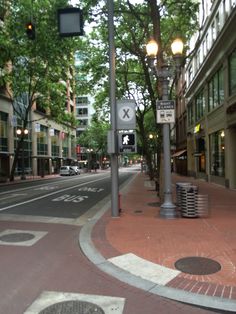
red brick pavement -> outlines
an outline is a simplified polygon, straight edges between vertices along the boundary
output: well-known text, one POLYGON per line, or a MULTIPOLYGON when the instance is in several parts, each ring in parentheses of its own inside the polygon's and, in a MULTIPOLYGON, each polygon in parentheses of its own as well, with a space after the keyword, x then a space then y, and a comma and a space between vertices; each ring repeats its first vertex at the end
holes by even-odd
MULTIPOLYGON (((175 270, 175 262, 181 258, 197 256, 209 258, 221 264, 221 270, 211 275, 192 275, 181 272, 173 281, 168 282, 167 286, 202 295, 214 296, 236 300, 236 191, 227 189, 221 186, 193 178, 181 177, 174 174, 171 179, 175 187, 175 182, 190 182, 198 186, 199 194, 208 194, 210 202, 209 207, 210 216, 202 218, 181 218, 168 220, 159 218, 159 200, 156 191, 149 185, 150 181, 145 174, 138 174, 126 190, 122 191, 121 200, 122 213, 119 219, 112 218, 110 212, 106 213, 93 229, 92 239, 96 247, 106 259, 128 253, 132 253, 147 260, 175 270)), ((174 188, 173 199, 176 197, 174 188)))

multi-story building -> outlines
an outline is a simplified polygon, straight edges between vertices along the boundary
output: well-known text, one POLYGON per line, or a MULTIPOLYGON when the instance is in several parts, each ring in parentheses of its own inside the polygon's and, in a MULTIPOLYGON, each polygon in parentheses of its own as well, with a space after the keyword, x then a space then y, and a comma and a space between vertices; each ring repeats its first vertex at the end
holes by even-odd
POLYGON ((202 1, 200 6, 199 21, 203 22, 199 33, 193 38, 191 43, 194 48, 194 53, 185 68, 185 75, 180 82, 179 97, 177 103, 177 140, 178 150, 183 152, 187 149, 187 171, 189 175, 203 178, 212 182, 224 185, 230 188, 236 188, 236 166, 235 162, 236 156, 236 34, 234 30, 236 22, 236 0, 228 0, 220 1, 216 0, 214 1, 202 1))
POLYGON ((86 130, 86 129, 89 125, 91 118, 91 108, 88 96, 79 96, 81 97, 76 97, 76 118, 78 123, 77 128, 77 137, 79 137, 82 132, 86 130))
MULTIPOLYGON (((35 103, 29 115, 29 121, 27 129, 27 133, 24 137, 23 150, 21 149, 17 163, 15 175, 22 173, 22 166, 23 164, 25 174, 38 175, 42 175, 54 173, 58 173, 61 165, 74 163, 76 160, 76 129, 67 125, 59 124, 53 120, 48 119, 49 116, 35 103)), ((19 138, 16 131, 22 129, 22 121, 17 118, 13 111, 13 107, 9 98, 0 92, 0 172, 8 176, 9 176, 11 169, 15 152, 19 138)), ((75 105, 72 99, 68 98, 66 102, 66 111, 75 114, 75 105)), ((25 97, 22 97, 22 105, 24 105, 25 97)), ((18 105, 21 105, 20 100, 18 100, 18 105)))

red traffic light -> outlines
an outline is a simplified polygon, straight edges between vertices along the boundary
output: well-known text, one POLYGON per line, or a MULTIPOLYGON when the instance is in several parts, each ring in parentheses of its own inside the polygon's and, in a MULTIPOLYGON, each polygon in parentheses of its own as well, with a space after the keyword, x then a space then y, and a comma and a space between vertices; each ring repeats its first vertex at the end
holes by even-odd
POLYGON ((35 39, 35 28, 32 22, 30 22, 26 24, 26 33, 28 37, 28 38, 32 40, 35 39))

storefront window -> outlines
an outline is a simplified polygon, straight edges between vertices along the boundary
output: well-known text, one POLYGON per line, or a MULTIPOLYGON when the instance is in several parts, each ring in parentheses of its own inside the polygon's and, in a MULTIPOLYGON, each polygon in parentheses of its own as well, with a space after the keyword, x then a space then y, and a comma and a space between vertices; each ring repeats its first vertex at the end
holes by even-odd
POLYGON ((220 131, 214 133, 210 135, 210 157, 211 167, 210 172, 211 170, 211 175, 220 176, 224 176, 225 174, 225 137, 224 130, 220 130, 220 131))

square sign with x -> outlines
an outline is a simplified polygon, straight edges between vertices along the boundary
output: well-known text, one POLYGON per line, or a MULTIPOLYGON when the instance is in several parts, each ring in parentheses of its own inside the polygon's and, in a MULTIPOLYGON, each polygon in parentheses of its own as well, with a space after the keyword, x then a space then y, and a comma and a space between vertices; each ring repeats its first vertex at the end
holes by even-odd
POLYGON ((117 129, 120 130, 126 130, 135 129, 136 127, 136 116, 135 105, 135 101, 129 99, 126 99, 122 100, 118 100, 117 103, 117 129))

